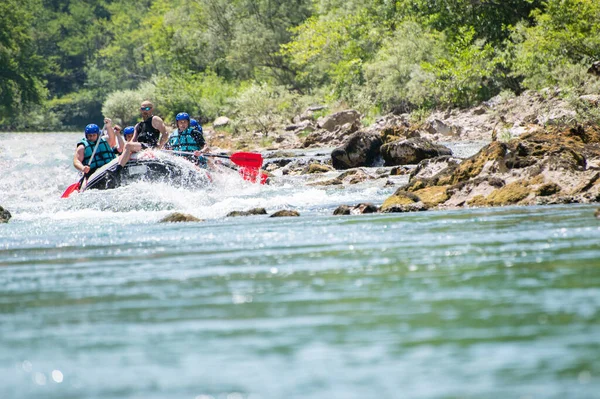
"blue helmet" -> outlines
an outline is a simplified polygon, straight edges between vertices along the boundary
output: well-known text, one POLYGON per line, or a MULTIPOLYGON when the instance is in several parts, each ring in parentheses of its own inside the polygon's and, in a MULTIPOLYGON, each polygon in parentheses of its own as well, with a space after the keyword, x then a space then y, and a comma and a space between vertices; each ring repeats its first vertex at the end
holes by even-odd
POLYGON ((94 124, 88 124, 85 128, 85 134, 98 134, 100 131, 98 125, 94 124))
POLYGON ((135 130, 133 126, 128 126, 123 130, 123 134, 125 135, 129 135, 134 133, 135 130))
POLYGON ((198 127, 199 125, 197 120, 195 119, 190 119, 190 126, 193 127, 198 127))
POLYGON ((176 121, 185 120, 190 121, 190 117, 188 113, 183 112, 176 114, 176 121))

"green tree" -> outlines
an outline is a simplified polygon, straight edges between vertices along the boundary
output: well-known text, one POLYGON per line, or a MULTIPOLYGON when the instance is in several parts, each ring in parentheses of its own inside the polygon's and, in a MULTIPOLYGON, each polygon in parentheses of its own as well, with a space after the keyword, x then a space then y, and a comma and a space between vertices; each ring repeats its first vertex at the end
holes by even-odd
POLYGON ((534 14, 535 24, 529 25, 522 23, 515 27, 512 37, 514 45, 509 49, 514 60, 513 67, 513 74, 524 78, 523 85, 528 88, 538 89, 556 84, 564 80, 564 71, 570 69, 577 64, 584 69, 593 61, 600 59, 600 2, 593 0, 548 0, 545 10, 540 10, 534 14))
POLYGON ((443 31, 451 38, 460 36, 463 29, 473 28, 474 34, 474 39, 483 39, 497 46, 510 36, 510 27, 519 22, 530 20, 530 15, 533 11, 543 7, 544 0, 413 0, 400 0, 398 5, 398 9, 402 17, 411 16, 419 18, 422 23, 436 30, 443 31))
POLYGON ((445 47, 446 43, 445 35, 422 26, 414 21, 405 21, 399 25, 393 36, 386 39, 372 61, 365 65, 366 83, 364 90, 365 96, 370 102, 364 106, 374 106, 384 111, 388 111, 395 108, 407 112, 415 107, 424 106, 435 103, 435 94, 429 89, 435 81, 437 75, 424 66, 436 63, 446 55, 445 47))
POLYGON ((43 76, 46 69, 46 65, 43 58, 36 53, 32 24, 34 19, 31 10, 39 6, 39 2, 32 0, 19 1, 11 0, 0 1, 0 117, 7 117, 26 106, 41 102, 45 93, 43 85, 43 76))

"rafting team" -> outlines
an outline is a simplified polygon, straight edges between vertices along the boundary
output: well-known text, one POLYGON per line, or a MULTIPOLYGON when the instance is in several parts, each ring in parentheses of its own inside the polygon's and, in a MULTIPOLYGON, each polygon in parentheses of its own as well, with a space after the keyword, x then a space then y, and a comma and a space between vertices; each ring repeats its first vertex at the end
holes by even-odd
POLYGON ((206 167, 207 163, 202 154, 209 150, 204 138, 201 125, 195 120, 190 118, 189 114, 184 112, 178 113, 176 117, 177 128, 169 136, 164 122, 159 116, 153 115, 153 104, 149 101, 143 101, 140 108, 142 119, 135 127, 129 126, 122 130, 123 136, 121 138, 121 127, 117 125, 113 127, 111 119, 105 117, 104 121, 108 135, 108 139, 101 137, 100 128, 95 124, 88 124, 85 128, 85 137, 77 143, 73 161, 74 167, 86 176, 90 176, 97 169, 118 157, 117 171, 123 168, 132 154, 149 148, 166 149, 177 155, 183 156, 202 167, 206 167))

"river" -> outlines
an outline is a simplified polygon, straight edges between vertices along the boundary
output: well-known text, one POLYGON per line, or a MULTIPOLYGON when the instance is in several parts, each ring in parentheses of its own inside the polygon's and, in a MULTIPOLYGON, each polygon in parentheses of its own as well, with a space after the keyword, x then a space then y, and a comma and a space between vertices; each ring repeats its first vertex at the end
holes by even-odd
POLYGON ((284 177, 265 187, 234 179, 217 179, 213 188, 192 190, 161 184, 141 183, 109 191, 90 191, 61 200, 61 192, 79 177, 70 163, 79 134, 4 134, 0 134, 0 204, 14 215, 8 224, 0 224, 0 398, 176 398, 199 399, 319 398, 600 398, 600 222, 592 216, 597 206, 575 205, 473 209, 397 214, 332 216, 337 205, 369 201, 379 204, 396 189, 368 182, 346 189, 307 186, 302 178, 284 177), (225 217, 230 211, 264 206, 270 214, 279 209, 298 209, 300 218, 225 217), (176 210, 204 219, 201 223, 162 224, 157 221, 176 210))

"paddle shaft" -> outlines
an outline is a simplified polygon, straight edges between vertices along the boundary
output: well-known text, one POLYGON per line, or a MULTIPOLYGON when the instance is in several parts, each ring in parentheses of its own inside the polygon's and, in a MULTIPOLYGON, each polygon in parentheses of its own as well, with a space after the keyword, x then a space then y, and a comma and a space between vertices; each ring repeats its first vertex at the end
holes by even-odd
MULTIPOLYGON (((202 154, 207 157, 212 157, 230 159, 235 165, 251 168, 259 169, 262 165, 263 160, 261 155, 257 153, 237 152, 230 155, 210 154, 202 154)), ((173 150, 165 150, 174 153, 188 155, 194 155, 193 152, 173 150)))
POLYGON ((93 151, 91 156, 88 162, 88 165, 91 165, 98 147, 101 139, 102 137, 102 133, 104 130, 106 125, 103 125, 103 128, 101 129, 99 134, 93 151))
MULTIPOLYGON (((170 152, 178 154, 189 155, 194 155, 194 152, 183 151, 173 150, 162 150, 165 151, 170 152)), ((201 154, 201 156, 213 157, 224 158, 228 159, 231 157, 226 155, 212 154, 201 154)))

